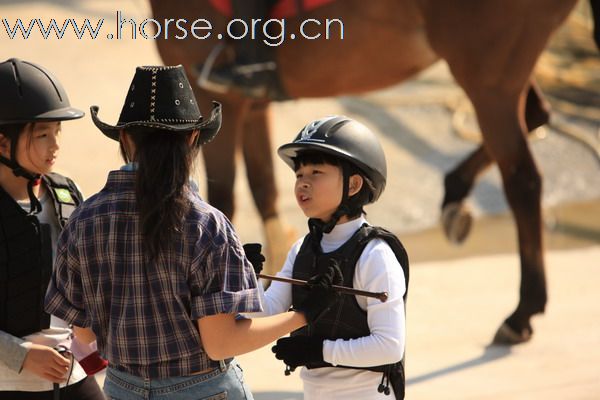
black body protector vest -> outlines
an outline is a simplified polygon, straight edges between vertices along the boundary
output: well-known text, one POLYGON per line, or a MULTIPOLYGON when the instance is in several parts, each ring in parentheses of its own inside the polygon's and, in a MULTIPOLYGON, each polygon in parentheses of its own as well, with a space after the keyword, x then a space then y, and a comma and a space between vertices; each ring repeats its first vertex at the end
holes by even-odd
MULTIPOLYGON (((44 311, 44 297, 51 277, 53 258, 51 238, 49 225, 40 223, 36 216, 28 214, 10 195, 0 188, 0 329, 18 337, 22 337, 49 327, 51 316, 44 311)), ((82 201, 82 196, 72 180, 56 173, 50 173, 42 177, 50 196, 61 228, 63 228, 71 214, 82 201)))
MULTIPOLYGON (((364 224, 350 239, 334 252, 319 255, 315 254, 311 241, 311 234, 306 236, 296 257, 293 269, 293 278, 307 280, 316 274, 315 266, 317 257, 326 257, 336 259, 343 275, 343 286, 353 287, 353 279, 357 262, 369 241, 377 238, 385 240, 392 249, 402 268, 398 273, 404 274, 407 289, 403 297, 405 305, 408 291, 409 273, 409 267, 408 256, 402 244, 396 236, 385 229, 364 224)), ((353 339, 370 335, 370 331, 367 321, 367 313, 358 305, 355 296, 343 295, 333 307, 322 315, 316 323, 292 332, 292 335, 307 335, 329 340, 341 339, 353 339)), ((387 379, 385 387, 391 383, 397 400, 404 399, 405 384, 404 359, 396 363, 362 368, 337 365, 335 367, 361 369, 365 369, 377 372, 383 372, 382 383, 387 379)), ((299 304, 305 299, 307 292, 304 288, 292 285, 292 304, 299 304)), ((307 368, 334 367, 327 362, 306 365, 307 368)))

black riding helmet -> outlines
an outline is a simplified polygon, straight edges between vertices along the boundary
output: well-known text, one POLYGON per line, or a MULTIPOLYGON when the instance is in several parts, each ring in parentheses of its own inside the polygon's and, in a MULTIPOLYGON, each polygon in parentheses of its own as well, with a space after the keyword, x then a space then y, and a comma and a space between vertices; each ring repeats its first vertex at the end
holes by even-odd
POLYGON ((81 110, 71 107, 67 95, 60 82, 46 69, 33 63, 13 58, 0 63, 0 125, 34 122, 71 120, 81 118, 84 114, 81 110))
POLYGON ((384 190, 386 184, 387 174, 385 155, 376 135, 364 125, 345 116, 330 116, 311 122, 302 129, 292 142, 281 146, 278 150, 278 155, 294 170, 294 159, 301 151, 312 151, 321 152, 335 156, 347 161, 355 166, 361 171, 372 181, 374 188, 369 202, 375 202, 384 190))
MULTIPOLYGON (((304 127, 292 142, 281 146, 278 150, 278 154, 293 170, 295 166, 295 158, 305 152, 319 152, 336 157, 357 168, 372 184, 372 189, 367 203, 375 202, 384 190, 387 176, 387 172, 385 156, 382 148, 374 133, 365 126, 345 116, 331 116, 313 121, 304 127)), ((313 219, 309 219, 309 227, 315 238, 313 245, 315 249, 320 250, 320 239, 323 233, 330 232, 341 216, 351 214, 351 207, 348 195, 348 183, 351 172, 342 163, 342 169, 344 181, 342 200, 336 211, 328 222, 313 219)))
POLYGON ((34 122, 45 122, 69 120, 81 118, 85 115, 81 110, 71 107, 68 97, 60 82, 46 69, 36 64, 12 58, 0 63, 0 132, 6 135, 11 142, 11 154, 10 159, 0 156, 0 161, 11 169, 16 176, 21 176, 29 180, 28 190, 33 211, 41 208, 31 189, 34 181, 39 180, 40 176, 24 169, 18 163, 16 159, 16 151, 19 132, 9 129, 24 124, 34 122))

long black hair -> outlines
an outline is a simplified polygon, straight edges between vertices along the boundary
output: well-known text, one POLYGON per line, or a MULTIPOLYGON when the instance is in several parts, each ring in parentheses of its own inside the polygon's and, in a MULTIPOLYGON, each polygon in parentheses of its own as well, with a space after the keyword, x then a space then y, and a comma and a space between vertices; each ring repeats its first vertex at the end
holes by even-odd
POLYGON ((180 228, 186 213, 190 207, 189 198, 185 191, 190 189, 188 184, 194 161, 198 153, 198 146, 189 143, 189 134, 177 134, 156 129, 142 127, 127 130, 136 147, 134 160, 129 160, 121 143, 121 154, 126 161, 135 161, 138 165, 136 175, 136 199, 145 248, 150 260, 156 259, 159 253, 169 248, 175 235, 181 232, 180 228))

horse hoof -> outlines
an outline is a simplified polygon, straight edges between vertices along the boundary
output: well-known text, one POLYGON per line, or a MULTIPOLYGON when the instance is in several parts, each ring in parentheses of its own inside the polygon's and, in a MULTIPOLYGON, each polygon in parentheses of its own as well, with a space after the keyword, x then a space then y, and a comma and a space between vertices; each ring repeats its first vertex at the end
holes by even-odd
POLYGON ((496 333, 493 340, 493 344, 498 345, 514 345, 526 342, 530 340, 532 335, 531 330, 525 329, 520 333, 511 328, 505 321, 500 327, 496 333))
POLYGON ((468 208, 461 203, 454 202, 448 204, 443 207, 441 220, 445 235, 450 242, 457 245, 462 244, 470 232, 473 218, 468 208))

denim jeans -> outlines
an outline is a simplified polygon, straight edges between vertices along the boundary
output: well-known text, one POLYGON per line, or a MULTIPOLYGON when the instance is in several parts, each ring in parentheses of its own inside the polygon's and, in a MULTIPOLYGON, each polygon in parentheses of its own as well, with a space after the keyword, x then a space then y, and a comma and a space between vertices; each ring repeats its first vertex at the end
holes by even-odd
POLYGON ((182 400, 253 400, 252 394, 243 380, 242 369, 236 361, 232 360, 229 364, 206 373, 202 374, 183 377, 176 377, 161 379, 144 379, 109 367, 107 371, 104 386, 104 391, 108 398, 115 400, 161 400, 165 399, 182 400))

